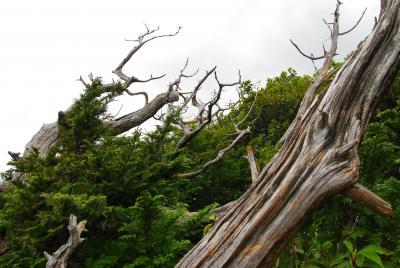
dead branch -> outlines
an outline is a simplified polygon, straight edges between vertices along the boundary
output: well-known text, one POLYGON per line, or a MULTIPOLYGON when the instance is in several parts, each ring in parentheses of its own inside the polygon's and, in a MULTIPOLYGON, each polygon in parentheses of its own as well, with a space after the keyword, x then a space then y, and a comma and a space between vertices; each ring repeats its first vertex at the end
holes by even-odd
MULTIPOLYGON (((146 79, 140 79, 133 75, 129 76, 123 72, 124 66, 130 61, 134 54, 138 52, 145 44, 151 41, 159 38, 168 37, 172 37, 177 35, 182 27, 179 26, 176 32, 171 34, 155 35, 157 36, 149 37, 149 36, 158 31, 159 27, 155 29, 151 30, 145 24, 146 32, 142 34, 135 40, 126 40, 129 41, 139 42, 134 48, 130 50, 128 54, 121 62, 112 73, 116 74, 122 81, 121 85, 126 93, 131 96, 142 95, 145 97, 145 105, 149 105, 149 98, 147 92, 143 91, 136 92, 132 92, 128 89, 132 83, 144 83, 163 78, 165 74, 157 76, 150 75, 150 77, 146 79)), ((106 90, 117 84, 114 80, 112 83, 106 84, 102 87, 106 90)), ((179 78, 179 82, 182 76, 187 77, 183 75, 182 70, 179 78)), ((171 92, 174 90, 170 87, 167 92, 171 92)), ((160 97, 160 99, 166 99, 159 95, 155 98, 160 97)), ((174 96, 170 101, 176 101, 174 96)), ((86 85, 82 78, 79 79, 86 85)), ((187 65, 187 61, 186 60, 185 69, 187 65)), ((156 101, 155 103, 160 103, 156 101)))
MULTIPOLYGON (((187 58, 185 63, 183 67, 180 71, 180 73, 178 77, 174 82, 170 83, 169 90, 172 90, 174 86, 175 87, 179 89, 182 78, 191 78, 197 74, 199 70, 198 68, 194 73, 190 74, 185 74, 185 72, 187 68, 189 62, 189 58, 187 58)), ((183 94, 182 95, 186 93, 179 93, 181 94, 179 95, 183 94)))
POLYGON ((180 126, 183 131, 184 135, 178 143, 176 147, 177 150, 183 147, 190 141, 206 126, 212 121, 213 116, 217 116, 217 114, 222 110, 218 106, 218 102, 221 96, 222 91, 224 87, 229 87, 241 84, 241 76, 239 71, 239 78, 237 82, 229 83, 225 84, 220 82, 215 71, 216 66, 209 71, 207 71, 205 75, 198 83, 195 87, 192 93, 189 97, 184 97, 184 101, 182 105, 176 111, 179 115, 191 100, 192 105, 198 109, 198 114, 196 117, 197 125, 193 128, 189 125, 184 124, 183 119, 173 120, 174 123, 180 126), (202 104, 197 98, 197 94, 200 89, 202 85, 208 78, 213 72, 215 79, 218 85, 218 89, 213 98, 206 104, 202 104), (213 112, 213 107, 217 107, 217 113, 213 112), (203 114, 207 114, 204 118, 203 114))
POLYGON ((159 76, 155 76, 151 75, 149 79, 140 79, 134 76, 130 76, 126 75, 123 71, 123 67, 128 63, 134 54, 138 51, 147 43, 151 41, 159 38, 176 36, 180 31, 182 27, 179 26, 176 32, 171 34, 155 35, 157 36, 148 37, 159 30, 159 28, 151 30, 145 25, 147 31, 139 36, 137 40, 132 40, 139 43, 133 48, 132 48, 128 54, 116 68, 113 72, 115 74, 122 80, 124 81, 123 86, 125 88, 127 88, 133 83, 139 82, 140 83, 148 82, 154 80, 159 79, 165 76, 165 74, 159 76))
POLYGON ((309 55, 308 55, 302 51, 296 43, 290 39, 290 41, 295 48, 297 49, 300 54, 309 59, 313 61, 323 59, 325 58, 325 56, 321 56, 315 57, 312 53, 309 55))
MULTIPOLYGON (((145 91, 137 92, 132 92, 127 88, 133 83, 143 83, 162 78, 164 76, 155 76, 151 75, 149 79, 140 79, 134 76, 129 76, 123 73, 123 68, 137 51, 146 43, 158 38, 176 36, 179 32, 181 28, 180 26, 174 34, 167 34, 148 37, 160 29, 150 30, 146 27, 147 31, 139 36, 137 40, 138 44, 133 48, 113 72, 124 82, 121 85, 126 93, 132 96, 139 95, 144 95, 146 104, 140 109, 133 112, 112 120, 106 121, 104 123, 114 127, 116 135, 120 134, 138 126, 149 119, 154 115, 166 104, 180 100, 177 89, 178 88, 168 87, 167 91, 158 95, 151 101, 149 101, 148 95, 145 91)), ((40 157, 45 157, 51 147, 55 145, 58 139, 58 126, 57 122, 43 125, 26 146, 22 158, 33 151, 34 147, 37 151, 40 157)), ((113 87, 119 84, 120 82, 111 81, 112 83, 103 84, 104 93, 108 91, 113 87)), ((16 173, 15 179, 24 179, 24 173, 16 173)), ((78 80, 82 82, 85 87, 88 87, 88 85, 81 76, 78 80)), ((182 77, 191 77, 180 72, 179 79, 179 82, 182 77)), ((0 183, 0 190, 7 187, 5 183, 0 183)), ((94 80, 92 74, 89 74, 89 80, 94 80)), ((67 114, 71 107, 62 113, 67 114)))
POLYGON ((258 177, 260 172, 258 164, 255 157, 253 148, 251 146, 247 146, 247 158, 249 163, 251 174, 252 182, 254 182, 256 181, 258 177))
POLYGON ((239 126, 243 124, 247 120, 253 109, 257 99, 259 91, 257 87, 257 89, 256 94, 252 103, 247 113, 243 119, 238 123, 237 122, 237 126, 239 126))
POLYGON ((198 170, 194 172, 186 173, 179 175, 179 176, 187 178, 192 178, 199 175, 205 171, 211 166, 223 159, 226 153, 227 153, 233 149, 245 135, 250 133, 250 128, 248 128, 244 130, 237 130, 236 134, 238 134, 238 136, 233 140, 231 144, 225 148, 219 151, 216 157, 213 159, 204 164, 203 167, 198 170))
POLYGON ((18 151, 17 153, 15 152, 8 151, 8 153, 13 160, 14 161, 19 161, 21 158, 20 154, 18 151))
POLYGON ((333 23, 326 23, 330 29, 331 37, 330 35, 331 45, 329 51, 324 50, 324 62, 321 68, 318 70, 316 75, 306 92, 298 110, 298 112, 295 118, 280 140, 279 143, 283 144, 284 142, 293 131, 293 130, 306 115, 307 111, 310 111, 310 107, 314 99, 316 92, 331 74, 329 71, 330 69, 331 63, 335 55, 337 55, 337 48, 339 33, 339 10, 342 3, 338 0, 337 0, 336 9, 335 8, 333 23))
MULTIPOLYGON (((249 110, 243 120, 238 123, 234 125, 235 129, 235 134, 233 135, 238 135, 229 145, 218 152, 217 156, 213 159, 204 164, 200 169, 194 172, 186 173, 180 175, 181 177, 192 178, 199 175, 207 170, 211 166, 222 160, 225 155, 234 148, 235 148, 241 139, 247 134, 251 134, 250 127, 244 130, 240 130, 239 127, 240 124, 243 124, 248 117, 253 108, 258 96, 258 90, 249 110)), ((258 176, 259 171, 254 171, 254 175, 252 170, 252 178, 253 183, 258 176)), ((184 132, 191 132, 187 128, 184 124, 181 126, 184 132)), ((253 159, 249 160, 249 162, 255 160, 254 154, 252 154, 253 159)), ((250 163, 251 170, 252 168, 252 164, 254 163, 250 163)), ((258 170, 258 164, 257 167, 258 170)), ((231 85, 233 84, 228 84, 231 85)))
POLYGON ((80 237, 82 232, 86 231, 85 226, 87 222, 86 220, 82 221, 77 224, 77 217, 71 214, 69 218, 69 224, 67 228, 70 235, 66 244, 63 245, 52 255, 44 251, 44 255, 47 261, 46 268, 63 268, 67 267, 68 260, 77 247, 86 239, 80 237))
POLYGON ((340 33, 339 32, 339 36, 344 35, 351 32, 352 31, 358 26, 362 19, 367 9, 368 8, 365 8, 361 16, 354 26, 348 30, 344 32, 340 33))
POLYGON ((392 206, 387 202, 365 187, 358 183, 343 191, 342 193, 358 203, 363 206, 368 208, 373 211, 381 215, 386 217, 393 216, 394 212, 392 206))
POLYGON ((147 92, 143 91, 137 92, 131 92, 127 89, 125 89, 125 91, 128 95, 132 96, 139 95, 143 95, 145 98, 145 104, 147 105, 149 101, 149 98, 147 92))
POLYGON ((156 96, 155 98, 142 108, 138 110, 120 117, 108 123, 115 129, 117 134, 123 133, 135 127, 140 125, 144 122, 151 118, 166 104, 172 102, 178 101, 179 97, 178 93, 175 89, 174 91, 162 93, 156 96))

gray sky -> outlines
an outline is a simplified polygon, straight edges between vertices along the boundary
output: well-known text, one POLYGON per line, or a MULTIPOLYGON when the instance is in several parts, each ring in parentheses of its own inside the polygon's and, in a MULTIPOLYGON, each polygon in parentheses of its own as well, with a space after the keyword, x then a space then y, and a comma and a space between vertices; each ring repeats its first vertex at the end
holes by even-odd
MULTIPOLYGON (((179 24, 184 27, 177 37, 155 41, 141 50, 126 69, 126 73, 145 78, 151 75, 167 73, 165 79, 130 89, 147 90, 152 97, 165 90, 168 82, 173 80, 188 56, 191 70, 199 68, 201 73, 215 65, 222 81, 235 81, 238 68, 242 71, 243 78, 259 81, 278 74, 289 67, 294 67, 300 74, 313 72, 312 63, 299 55, 289 42, 290 37, 306 51, 316 55, 322 53, 322 43, 329 44, 329 32, 321 19, 329 20, 336 4, 335 0, 284 0, 276 1, 254 0, 208 0, 196 1, 170 0, 166 1, 156 0, 139 1, 135 0, 97 1, 12 0, 0 2, 0 92, 0 122, 1 128, 0 149, 0 171, 6 169, 6 162, 11 160, 6 151, 22 152, 25 145, 42 124, 56 121, 58 111, 66 109, 82 91, 82 85, 75 80, 92 72, 96 76, 102 76, 106 82, 114 78, 111 72, 121 61, 133 44, 123 40, 133 39, 144 30, 143 23, 151 27, 161 26, 161 33, 174 32, 179 24)), ((346 30, 356 22, 364 9, 368 8, 367 13, 357 29, 339 40, 339 59, 347 54, 371 31, 374 18, 379 12, 379 0, 344 0, 341 11, 341 29, 346 30)), ((114 106, 115 110, 123 104, 121 114, 140 108, 143 103, 141 96, 120 99, 114 106)))

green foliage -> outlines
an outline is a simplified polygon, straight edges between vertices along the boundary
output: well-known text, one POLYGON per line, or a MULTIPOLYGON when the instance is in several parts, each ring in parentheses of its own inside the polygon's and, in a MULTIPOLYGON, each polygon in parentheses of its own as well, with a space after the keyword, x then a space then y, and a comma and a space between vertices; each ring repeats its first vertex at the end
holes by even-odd
POLYGON ((195 217, 189 217, 187 206, 181 202, 191 198, 186 195, 192 192, 181 190, 184 181, 176 175, 185 167, 180 160, 171 160, 173 144, 169 134, 173 129, 160 128, 146 135, 137 132, 129 136, 114 137, 111 129, 101 121, 109 117, 106 113, 108 103, 121 93, 121 89, 118 85, 104 93, 100 79, 95 79, 67 113, 59 115, 60 141, 50 152, 46 158, 41 158, 35 153, 21 161, 15 162, 17 172, 27 172, 26 183, 14 182, 8 190, 0 194, 1 205, 0 216, 0 230, 4 235, 8 249, 0 258, 0 267, 44 267, 43 251, 53 252, 66 241, 68 235, 66 224, 71 213, 88 221, 86 240, 71 260, 70 267, 123 267, 171 267, 202 235, 203 229, 209 222, 209 207, 195 217), (185 233, 181 231, 188 228, 190 222, 191 230, 185 233))
POLYGON ((333 264, 338 266, 359 267, 364 267, 364 265, 367 261, 371 262, 376 265, 379 265, 379 267, 384 267, 381 259, 379 255, 386 253, 382 248, 378 246, 373 244, 366 246, 359 250, 357 250, 349 240, 342 241, 347 249, 345 253, 340 253, 337 255, 333 264))
POLYGON ((255 123, 255 134, 260 134, 265 135, 268 140, 271 144, 275 144, 282 136, 296 114, 301 101, 304 94, 311 82, 311 77, 307 76, 298 76, 295 70, 290 67, 287 72, 282 72, 281 75, 272 79, 268 79, 265 88, 261 89, 258 96, 255 108, 255 115, 258 118, 255 123))
MULTIPOLYGON (((107 105, 123 92, 120 84, 104 92, 100 79, 95 79, 66 113, 59 113, 59 142, 44 159, 34 153, 20 161, 13 162, 14 168, 2 174, 2 179, 11 179, 14 172, 27 172, 26 183, 14 182, 7 191, 0 193, 0 231, 9 249, 0 256, 0 267, 44 267, 43 251, 53 252, 68 239, 67 223, 70 213, 88 221, 86 239, 70 260, 69 267, 172 267, 211 228, 215 218, 212 211, 216 203, 224 204, 238 198, 251 184, 248 162, 244 157, 246 145, 252 145, 261 168, 280 150, 277 142, 295 116, 305 91, 311 82, 312 76, 299 76, 292 68, 265 83, 256 95, 252 82, 246 80, 240 87, 241 100, 239 104, 203 130, 185 147, 176 152, 176 145, 182 134, 170 122, 147 133, 137 131, 129 135, 118 136, 102 121, 110 117, 107 113, 107 105), (187 179, 178 175, 198 169, 232 141, 235 123, 244 120, 254 102, 254 107, 240 127, 251 127, 252 133, 218 163, 196 178, 187 179)), ((380 267, 395 267, 400 264, 400 217, 397 212, 393 218, 382 218, 341 196, 336 196, 326 202, 309 220, 279 258, 276 267, 380 267)), ((385 97, 367 132, 360 150, 361 162, 360 178, 362 183, 391 203, 398 212, 400 208, 400 173, 400 79, 397 79, 389 95, 385 97)), ((341 65, 336 63, 331 67, 338 69, 341 65)), ((320 89, 321 93, 328 83, 320 89)))

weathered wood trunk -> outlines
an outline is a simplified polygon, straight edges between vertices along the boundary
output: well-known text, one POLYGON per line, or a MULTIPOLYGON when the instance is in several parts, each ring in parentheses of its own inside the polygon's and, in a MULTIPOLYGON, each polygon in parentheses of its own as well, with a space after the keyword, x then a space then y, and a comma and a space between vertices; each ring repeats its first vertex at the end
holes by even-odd
POLYGON ((229 211, 216 222, 212 230, 178 263, 176 267, 272 267, 279 254, 295 234, 308 215, 323 201, 333 195, 347 189, 357 183, 359 168, 358 148, 370 118, 380 99, 393 80, 400 68, 400 0, 383 0, 380 18, 370 35, 343 66, 326 92, 315 99, 304 114, 294 122, 290 132, 286 137, 282 148, 267 166, 263 170, 257 179, 242 197, 237 200, 229 211))

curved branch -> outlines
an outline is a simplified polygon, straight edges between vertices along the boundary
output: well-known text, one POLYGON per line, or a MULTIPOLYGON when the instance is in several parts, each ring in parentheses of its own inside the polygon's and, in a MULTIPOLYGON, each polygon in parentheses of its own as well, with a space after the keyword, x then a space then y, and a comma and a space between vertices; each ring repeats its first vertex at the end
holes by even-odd
POLYGON ((331 74, 329 71, 331 66, 332 59, 337 55, 337 50, 339 31, 339 10, 342 3, 338 0, 337 1, 336 8, 334 14, 334 22, 332 23, 331 34, 331 46, 329 51, 325 51, 324 47, 324 62, 322 66, 318 71, 313 81, 307 90, 301 103, 295 118, 278 143, 283 144, 291 134, 296 127, 300 122, 313 102, 316 92, 331 74))
POLYGON ((221 96, 222 91, 224 87, 234 86, 241 83, 241 76, 239 71, 239 78, 238 82, 228 83, 224 84, 219 81, 217 76, 215 72, 215 67, 210 71, 206 73, 202 80, 200 80, 190 97, 186 98, 186 99, 182 105, 176 112, 180 113, 190 100, 196 97, 197 92, 200 88, 200 87, 209 76, 210 74, 214 72, 216 82, 218 83, 218 90, 212 100, 208 103, 206 111, 201 108, 200 105, 197 107, 197 101, 194 101, 194 104, 199 110, 199 114, 197 118, 200 123, 192 130, 186 125, 184 129, 182 124, 184 124, 182 120, 180 120, 179 124, 184 131, 184 135, 178 143, 176 147, 177 150, 183 147, 190 141, 205 127, 212 121, 213 116, 217 115, 219 113, 213 113, 213 107, 216 106, 221 96), (205 120, 204 120, 202 115, 205 111, 207 114, 205 120))
POLYGON ((233 149, 245 135, 250 133, 250 128, 247 128, 247 129, 240 131, 238 136, 233 140, 231 144, 225 148, 219 151, 216 157, 213 159, 204 164, 200 169, 194 172, 186 173, 179 175, 180 177, 191 178, 195 177, 206 171, 209 167, 215 164, 221 160, 225 155, 227 153, 233 149))
POLYGON ((351 32, 352 31, 358 26, 362 19, 367 9, 368 8, 365 8, 361 16, 354 26, 348 30, 342 33, 339 33, 339 36, 344 35, 351 32))
POLYGON ((153 77, 152 75, 147 79, 141 79, 137 78, 134 76, 130 76, 126 75, 123 71, 123 67, 127 64, 134 54, 144 45, 148 42, 149 42, 158 38, 168 37, 172 37, 177 35, 182 27, 179 26, 177 31, 175 33, 171 34, 158 35, 145 40, 146 36, 150 35, 155 32, 159 30, 159 26, 157 29, 149 30, 149 28, 145 25, 147 31, 139 36, 137 40, 133 40, 139 43, 135 46, 121 62, 116 68, 113 72, 115 74, 121 79, 125 82, 123 87, 128 88, 132 83, 139 82, 148 82, 154 80, 159 79, 165 76, 165 74, 160 76, 153 77))
POLYGON ((313 61, 323 59, 325 58, 325 56, 321 56, 317 57, 313 56, 313 54, 308 55, 302 51, 296 43, 290 39, 290 41, 295 48, 297 49, 300 54, 309 59, 313 61))
POLYGON ((148 95, 147 92, 142 91, 138 92, 132 92, 127 89, 123 90, 129 95, 131 96, 140 95, 144 95, 145 99, 145 104, 147 105, 149 101, 148 95))
POLYGON ((249 110, 245 116, 243 120, 242 120, 236 125, 239 126, 245 122, 253 109, 254 106, 257 98, 258 94, 259 91, 257 89, 256 94, 249 110))
POLYGON ((177 101, 179 98, 178 92, 174 90, 175 91, 162 93, 156 96, 155 98, 142 108, 136 111, 123 116, 109 122, 113 128, 115 128, 117 134, 123 133, 141 124, 154 116, 165 104, 177 101))

